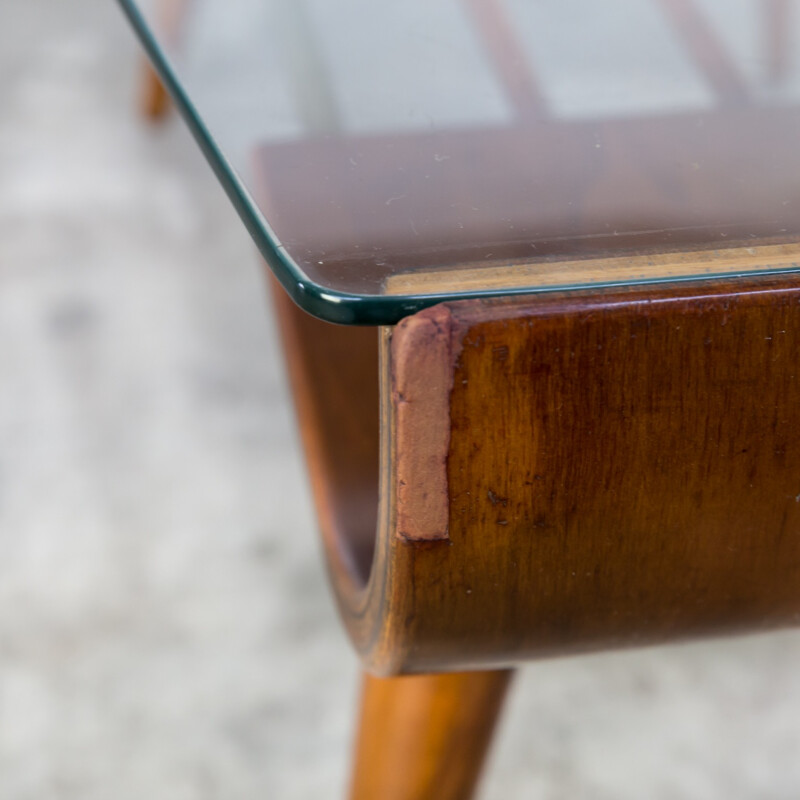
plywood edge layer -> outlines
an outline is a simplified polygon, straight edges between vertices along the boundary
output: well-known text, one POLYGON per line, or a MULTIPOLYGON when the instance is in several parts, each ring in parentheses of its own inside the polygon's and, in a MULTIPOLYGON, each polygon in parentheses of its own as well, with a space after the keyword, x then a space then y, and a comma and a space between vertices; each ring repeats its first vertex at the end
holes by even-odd
POLYGON ((775 270, 800 269, 800 243, 782 244, 695 251, 579 260, 530 263, 498 264, 477 268, 462 268, 404 273, 387 278, 383 289, 386 295, 461 293, 474 291, 572 286, 589 287, 594 284, 647 281, 734 274, 775 270))
POLYGON ((402 320, 394 330, 391 343, 391 393, 396 422, 396 466, 395 479, 397 536, 407 541, 431 541, 447 539, 449 513, 447 463, 450 439, 450 396, 453 384, 454 364, 461 346, 457 326, 449 310, 443 306, 437 306, 402 320))

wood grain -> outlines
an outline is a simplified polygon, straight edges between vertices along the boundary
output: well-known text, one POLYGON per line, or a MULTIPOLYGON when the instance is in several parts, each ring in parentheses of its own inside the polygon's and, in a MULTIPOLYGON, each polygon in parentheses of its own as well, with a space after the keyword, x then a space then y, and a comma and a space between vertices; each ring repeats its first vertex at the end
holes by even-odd
POLYGON ((463 346, 453 381, 449 459, 449 540, 444 546, 396 550, 393 570, 400 571, 396 611, 407 623, 397 649, 408 647, 402 667, 423 670, 516 661, 535 656, 774 626, 798 621, 800 592, 800 294, 796 277, 791 283, 770 281, 527 299, 511 302, 451 304, 452 330, 463 346))
POLYGON ((472 797, 507 689, 511 675, 509 671, 496 671, 383 679, 365 676, 362 700, 362 710, 350 800, 468 800, 472 797))
POLYGON ((534 657, 770 628, 800 622, 800 276, 791 276, 459 302, 420 312, 416 322, 381 331, 381 441, 378 455, 376 396, 363 391, 375 378, 374 331, 359 330, 336 346, 328 330, 349 331, 309 320, 288 326, 301 343, 290 344, 300 411, 333 581, 343 618, 368 670, 381 675, 509 666, 534 657), (446 482, 447 539, 419 540, 400 535, 399 521, 423 512, 420 496, 400 486, 398 449, 414 441, 416 464, 441 464, 441 440, 410 431, 395 390, 398 352, 412 370, 417 346, 420 382, 428 376, 441 397, 427 398, 449 418, 446 482), (421 327, 445 339, 439 346, 413 334, 421 327))

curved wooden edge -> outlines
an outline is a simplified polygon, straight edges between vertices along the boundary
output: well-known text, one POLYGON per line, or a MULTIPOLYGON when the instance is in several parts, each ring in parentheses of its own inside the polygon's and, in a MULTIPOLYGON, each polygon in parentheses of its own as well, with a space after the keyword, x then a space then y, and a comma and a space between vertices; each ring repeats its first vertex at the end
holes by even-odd
MULTIPOLYGON (((428 494, 427 484, 414 478, 414 458, 402 460, 401 474, 407 476, 401 488, 398 476, 397 441, 427 447, 424 425, 432 423, 424 407, 438 392, 438 412, 443 413, 449 392, 445 383, 436 383, 432 394, 426 386, 415 386, 411 366, 394 379, 391 370, 382 367, 391 361, 392 330, 332 325, 312 317, 295 305, 270 274, 271 293, 276 311, 331 582, 341 616, 366 668, 376 675, 397 675, 406 661, 407 630, 402 620, 409 587, 403 581, 408 569, 397 569, 398 558, 414 555, 407 543, 426 531, 414 521, 414 502, 421 502, 426 514, 421 517, 437 531, 446 530, 446 482, 445 465, 448 428, 439 424, 433 468, 439 481, 439 492, 428 494), (398 535, 398 492, 411 512, 406 517, 412 536, 398 535), (398 392, 407 392, 406 415, 396 415, 398 392)), ((430 364, 445 381, 445 358, 450 361, 450 350, 438 347, 430 364)), ((420 325, 410 320, 397 329, 420 343, 420 325)), ((425 313, 424 319, 438 319, 436 310, 425 313)), ((436 321, 445 331, 448 317, 436 321)))
POLYGON ((310 316, 294 304, 270 273, 271 291, 282 339, 318 519, 337 594, 345 596, 348 607, 356 603, 369 577, 375 544, 378 514, 379 423, 378 336, 376 329, 332 325, 310 316))
POLYGON ((800 431, 800 277, 791 276, 460 302, 429 309, 380 334, 379 360, 373 330, 345 329, 364 369, 348 374, 343 368, 355 351, 330 349, 332 325, 303 322, 302 347, 289 345, 291 367, 334 588, 347 629, 369 672, 385 675, 508 666, 533 657, 658 642, 694 636, 762 630, 800 621, 800 431), (358 449, 340 434, 356 418, 368 447, 358 449), (381 420, 367 410, 379 401, 364 388, 376 379, 379 362, 381 420))

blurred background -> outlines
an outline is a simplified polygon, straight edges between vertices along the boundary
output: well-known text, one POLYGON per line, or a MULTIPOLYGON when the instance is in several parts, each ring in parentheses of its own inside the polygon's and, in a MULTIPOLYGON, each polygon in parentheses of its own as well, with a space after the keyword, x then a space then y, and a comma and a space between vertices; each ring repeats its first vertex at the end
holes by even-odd
MULTIPOLYGON (((102 0, 5 0, 0 11, 0 800, 274 798, 294 800, 343 796, 358 688, 358 666, 333 611, 322 564, 271 312, 254 247, 178 118, 148 126, 135 113, 140 50, 114 3, 102 0)), ((485 799, 560 798, 796 798, 800 792, 800 634, 788 633, 538 663, 521 670, 482 789, 485 799)))

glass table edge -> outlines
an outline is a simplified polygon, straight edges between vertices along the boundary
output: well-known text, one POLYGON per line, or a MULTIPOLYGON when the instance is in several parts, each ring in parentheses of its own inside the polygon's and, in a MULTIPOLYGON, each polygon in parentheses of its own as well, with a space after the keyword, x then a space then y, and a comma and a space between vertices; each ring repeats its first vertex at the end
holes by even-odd
POLYGON ((713 280, 729 280, 800 273, 800 263, 787 267, 686 275, 574 284, 490 288, 475 291, 434 293, 421 295, 367 295, 343 292, 325 287, 309 279, 280 243, 249 192, 220 149, 186 93, 134 0, 116 0, 132 27, 149 59, 193 137, 265 261, 278 281, 297 305, 312 316, 334 324, 376 326, 393 326, 404 318, 439 303, 473 299, 485 299, 573 291, 589 291, 614 288, 682 283, 703 283, 713 280))

